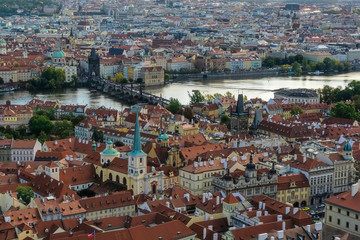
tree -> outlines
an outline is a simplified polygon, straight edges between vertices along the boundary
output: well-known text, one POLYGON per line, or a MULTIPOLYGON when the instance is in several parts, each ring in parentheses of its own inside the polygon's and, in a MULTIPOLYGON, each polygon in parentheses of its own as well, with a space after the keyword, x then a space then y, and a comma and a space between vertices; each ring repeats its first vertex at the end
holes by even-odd
POLYGON ((29 204, 31 200, 34 196, 34 192, 31 187, 27 186, 18 186, 16 189, 18 199, 20 199, 20 198, 27 204, 29 204))
POLYGON ((50 134, 52 131, 54 126, 52 122, 47 118, 49 117, 36 115, 32 117, 29 122, 29 128, 31 132, 32 133, 36 136, 40 136, 39 135, 42 131, 46 133, 46 134, 50 134))
POLYGON ((72 74, 70 86, 74 88, 78 86, 78 82, 79 78, 75 73, 73 76, 72 74))
POLYGON ((235 99, 235 95, 233 94, 229 91, 227 91, 224 95, 224 97, 232 98, 235 99))
POLYGON ((182 106, 178 99, 174 98, 171 98, 170 101, 169 105, 165 106, 167 107, 165 108, 174 114, 176 114, 181 108, 182 110, 182 106))
POLYGON ((61 120, 63 121, 56 122, 54 125, 54 134, 58 136, 62 139, 67 138, 71 136, 73 136, 74 132, 73 131, 73 126, 72 122, 71 122, 67 120, 61 120))
POLYGON ((123 77, 122 73, 116 73, 114 79, 115 82, 120 83, 124 83, 126 84, 127 82, 126 78, 123 77))
POLYGON ((0 79, 0 85, 4 84, 4 80, 1 76, 0 79))
POLYGON ((43 131, 41 131, 38 137, 38 141, 42 144, 47 141, 49 140, 47 139, 49 139, 47 134, 43 131))
POLYGON ((186 107, 183 112, 184 117, 190 120, 194 118, 194 114, 192 108, 188 107, 186 107))
POLYGON ((170 75, 167 73, 165 73, 164 76, 164 80, 167 81, 170 79, 170 75))
POLYGON ((86 116, 81 114, 79 115, 75 117, 75 116, 70 119, 71 123, 72 121, 73 126, 75 126, 82 121, 85 117, 86 116))
POLYGON ((281 66, 282 71, 285 72, 289 72, 290 68, 291 70, 291 65, 287 64, 285 64, 281 66))
POLYGON ((226 114, 222 114, 220 118, 220 124, 225 125, 226 125, 226 126, 230 124, 231 118, 226 114))
POLYGON ((191 95, 188 91, 188 94, 190 98, 190 105, 194 105, 196 103, 202 102, 206 99, 205 98, 201 93, 199 90, 193 90, 192 94, 191 95))
POLYGON ((296 75, 300 75, 302 72, 301 66, 298 62, 294 62, 292 65, 292 69, 293 71, 296 75))
POLYGON ((97 129, 98 128, 94 128, 93 133, 92 139, 97 142, 103 142, 103 133, 102 131, 97 129))
POLYGON ((334 101, 334 96, 333 94, 334 88, 330 87, 329 85, 325 85, 321 91, 322 101, 323 102, 327 103, 328 104, 335 102, 334 101))
POLYGON ((355 119, 356 117, 355 106, 352 104, 340 102, 337 102, 334 107, 331 108, 331 110, 330 115, 333 117, 345 118, 350 119, 355 119))
POLYGON ((300 106, 296 106, 292 108, 290 112, 292 114, 290 115, 295 115, 302 114, 304 112, 302 108, 300 106))

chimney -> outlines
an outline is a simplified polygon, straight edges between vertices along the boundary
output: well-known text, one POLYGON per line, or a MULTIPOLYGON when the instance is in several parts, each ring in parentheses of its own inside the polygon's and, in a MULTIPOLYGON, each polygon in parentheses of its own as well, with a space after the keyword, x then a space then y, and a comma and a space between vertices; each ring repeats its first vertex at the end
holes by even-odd
POLYGON ((303 156, 303 163, 305 163, 307 159, 305 153, 303 156))
POLYGON ((205 213, 205 221, 208 221, 208 215, 209 214, 205 213))
POLYGON ((262 202, 260 200, 258 209, 261 210, 262 208, 262 202))
POLYGON ((307 225, 307 232, 310 233, 311 231, 311 226, 309 225, 307 225))
POLYGON ((266 233, 261 233, 263 234, 258 234, 258 240, 266 240, 268 236, 268 234, 266 233))
POLYGON ((264 216, 268 216, 268 211, 265 211, 264 214, 264 216))
POLYGON ((282 230, 285 231, 286 229, 286 224, 284 220, 282 223, 282 230))
POLYGON ((213 230, 213 225, 209 225, 208 228, 209 230, 213 230))
POLYGON ((286 207, 285 215, 286 213, 286 215, 289 214, 290 210, 290 207, 286 207))
POLYGON ((220 203, 220 196, 217 196, 216 199, 216 205, 219 205, 220 203))
POLYGON ((318 231, 322 231, 322 222, 319 222, 315 223, 315 230, 318 231))
POLYGON ((284 235, 284 231, 282 230, 278 231, 277 232, 277 236, 279 240, 283 239, 284 235))
POLYGON ((71 143, 71 138, 69 138, 69 142, 71 143))
POLYGON ((206 239, 206 235, 207 229, 205 228, 203 228, 203 239, 206 239))
POLYGON ((359 190, 360 181, 359 179, 358 183, 352 185, 351 190, 351 196, 354 197, 359 190))
POLYGON ((170 202, 166 201, 166 207, 170 208, 170 202))
POLYGON ((218 233, 214 233, 213 236, 213 240, 218 240, 218 233))
POLYGON ((282 221, 282 215, 277 215, 277 220, 278 222, 282 221))
POLYGON ((256 214, 257 217, 262 216, 262 212, 261 211, 257 211, 256 214))
POLYGON ((293 208, 293 215, 294 215, 298 212, 299 208, 293 208))
POLYGON ((272 236, 271 235, 270 240, 275 240, 275 238, 276 237, 272 236))
POLYGON ((54 145, 57 145, 57 140, 55 140, 54 143, 54 145))
POLYGON ((297 154, 294 154, 294 160, 297 160, 297 154))
POLYGON ((263 208, 261 209, 265 210, 265 208, 266 204, 264 202, 263 204, 263 208))
POLYGON ((203 193, 202 196, 202 203, 205 203, 206 199, 206 193, 203 193))

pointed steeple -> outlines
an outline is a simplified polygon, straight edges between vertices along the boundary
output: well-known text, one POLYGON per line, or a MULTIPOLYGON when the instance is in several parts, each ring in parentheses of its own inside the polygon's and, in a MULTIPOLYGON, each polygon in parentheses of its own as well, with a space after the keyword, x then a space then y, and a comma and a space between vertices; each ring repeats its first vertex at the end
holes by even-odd
POLYGON ((143 152, 141 148, 140 131, 139 117, 138 114, 139 113, 141 108, 137 106, 133 106, 132 109, 133 112, 136 112, 136 119, 134 137, 133 148, 131 152, 130 151, 130 155, 135 156, 146 156, 147 154, 143 152))

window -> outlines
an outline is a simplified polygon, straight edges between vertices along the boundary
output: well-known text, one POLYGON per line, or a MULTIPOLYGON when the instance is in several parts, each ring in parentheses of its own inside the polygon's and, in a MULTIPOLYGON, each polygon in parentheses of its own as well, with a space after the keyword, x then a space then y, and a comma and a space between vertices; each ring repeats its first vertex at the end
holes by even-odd
POLYGON ((355 225, 355 231, 358 231, 358 225, 355 225))
POLYGON ((332 216, 329 216, 329 222, 333 221, 332 220, 332 216))
POLYGON ((347 216, 351 215, 350 214, 348 210, 347 212, 347 216))
POLYGON ((329 209, 332 210, 332 206, 329 206, 329 209))
POLYGON ((338 213, 341 213, 341 209, 339 207, 338 209, 338 213))
POLYGON ((346 222, 346 228, 349 228, 349 222, 346 222))
POLYGON ((340 219, 337 219, 337 224, 340 225, 340 221, 341 223, 340 219))

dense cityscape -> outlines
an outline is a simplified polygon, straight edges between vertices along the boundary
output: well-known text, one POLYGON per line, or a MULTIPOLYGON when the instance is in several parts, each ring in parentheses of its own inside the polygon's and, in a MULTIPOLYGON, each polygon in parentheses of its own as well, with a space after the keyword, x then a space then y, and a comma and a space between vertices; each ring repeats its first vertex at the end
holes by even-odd
POLYGON ((322 2, 244 1, 99 0, 2 0, 0 6, 0 238, 5 240, 74 239, 168 240, 173 239, 200 240, 351 240, 360 239, 360 125, 360 79, 356 78, 360 64, 360 1, 326 1, 322 2), (82 91, 88 98, 75 97, 65 102, 56 98, 57 94, 67 94, 82 91), (302 81, 315 81, 320 75, 324 81, 307 89, 302 81), (164 95, 155 91, 174 85, 176 91, 164 95), (281 86, 286 79, 300 82, 290 87, 281 86), (182 87, 188 80, 203 88, 188 85, 185 94, 182 87), (345 77, 340 86, 334 84, 332 79, 345 77), (104 97, 103 104, 97 105, 89 101, 104 97), (217 92, 206 84, 217 81, 217 92), (114 107, 109 101, 121 104, 114 107), (245 82, 255 83, 251 88, 245 82), (270 77, 271 81, 260 80, 270 77))

